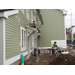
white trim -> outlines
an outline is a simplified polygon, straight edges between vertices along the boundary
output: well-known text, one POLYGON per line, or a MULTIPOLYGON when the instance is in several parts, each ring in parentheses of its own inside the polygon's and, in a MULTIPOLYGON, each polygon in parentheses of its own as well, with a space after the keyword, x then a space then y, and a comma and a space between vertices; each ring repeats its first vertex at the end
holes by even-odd
POLYGON ((3 66, 5 63, 5 19, 3 17, 3 66))
POLYGON ((51 44, 56 41, 58 46, 58 47, 67 48, 66 45, 66 40, 51 40, 51 44))
POLYGON ((66 39, 67 41, 66 36, 66 29, 65 18, 65 14, 64 17, 64 25, 65 29, 64 27, 65 35, 66 46, 67 48, 67 43, 66 39))
POLYGON ((36 9, 34 9, 35 14, 36 16, 36 9))
POLYGON ((33 11, 31 9, 31 23, 33 23, 33 11))
MULTIPOLYGON (((26 32, 25 27, 24 29, 21 25, 21 51, 27 50, 26 49, 26 32), (24 40, 24 30, 25 32, 25 47, 22 48, 22 29, 23 31, 23 38, 24 40)), ((24 41, 23 40, 23 45, 24 45, 24 41)))
POLYGON ((63 9, 59 9, 64 12, 62 13, 65 15, 67 15, 67 11, 63 9))
MULTIPOLYGON (((5 60, 5 64, 3 65, 9 65, 20 59, 20 55, 23 54, 24 56, 28 55, 28 51, 25 52, 20 54, 16 56, 9 59, 5 60)), ((35 50, 30 50, 30 52, 34 51, 35 50)))
MULTIPOLYGON (((42 49, 45 49, 50 48, 52 47, 42 47, 42 49)), ((38 49, 41 49, 41 47, 38 47, 38 49)))
MULTIPOLYGON (((52 47, 42 47, 42 49, 47 49, 52 47)), ((41 49, 41 47, 38 47, 38 49, 41 49)), ((61 47, 64 48, 66 47, 61 47)))
POLYGON ((27 18, 29 21, 29 9, 26 9, 27 18))
POLYGON ((0 58, 1 62, 0 60, 0 65, 4 65, 5 61, 5 18, 0 18, 0 37, 1 35, 0 40, 0 58))
POLYGON ((24 53, 22 53, 16 56, 9 59, 5 60, 5 65, 9 65, 20 59, 20 55, 23 54, 25 56, 29 53, 27 51, 24 53))
POLYGON ((67 15, 67 11, 63 9, 55 9, 63 12, 63 15, 67 15))
POLYGON ((13 15, 18 13, 18 10, 10 10, 8 11, 0 12, 0 17, 8 18, 8 16, 13 15))

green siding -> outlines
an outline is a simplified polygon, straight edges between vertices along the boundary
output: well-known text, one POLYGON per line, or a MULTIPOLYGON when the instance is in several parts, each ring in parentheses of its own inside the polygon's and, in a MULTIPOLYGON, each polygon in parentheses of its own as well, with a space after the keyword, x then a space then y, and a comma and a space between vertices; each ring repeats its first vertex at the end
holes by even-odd
MULTIPOLYGON (((31 10, 29 12, 30 13, 30 16, 29 17, 30 19, 29 22, 26 17, 26 10, 24 10, 24 14, 22 14, 22 12, 19 10, 19 13, 8 17, 8 19, 5 20, 5 25, 6 27, 5 27, 5 30, 6 32, 5 32, 5 35, 6 35, 6 41, 5 42, 6 44, 5 45, 7 46, 5 48, 6 48, 6 52, 5 52, 6 54, 5 55, 6 55, 6 61, 8 59, 18 55, 19 54, 23 53, 23 52, 27 51, 27 38, 26 38, 26 50, 25 51, 21 51, 21 47, 19 45, 20 44, 20 40, 22 40, 20 39, 20 26, 21 26, 25 28, 27 23, 28 24, 28 26, 31 20, 31 17, 30 17, 31 16, 31 10), (20 22, 18 22, 17 18, 15 16, 17 16, 18 18, 20 18, 20 22), (14 32, 14 27, 15 27, 15 32, 14 32), (13 36, 13 37, 12 36, 13 36), (11 38, 12 37, 12 38, 11 38)), ((30 39, 31 41, 32 39, 30 39)), ((32 41, 31 42, 32 42, 32 41)))
MULTIPOLYGON (((42 47, 50 47, 51 45, 51 40, 65 40, 65 32, 64 29, 65 31, 64 27, 65 29, 64 24, 64 19, 63 12, 60 11, 55 9, 41 9, 42 16, 44 23, 44 25, 42 25, 42 47)), ((40 45, 40 40, 39 43, 40 45)))

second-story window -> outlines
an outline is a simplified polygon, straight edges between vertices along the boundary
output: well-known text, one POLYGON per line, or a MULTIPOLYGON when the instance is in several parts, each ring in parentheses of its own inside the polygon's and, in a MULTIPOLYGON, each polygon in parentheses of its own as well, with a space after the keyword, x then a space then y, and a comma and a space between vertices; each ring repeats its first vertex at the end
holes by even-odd
POLYGON ((35 14, 34 15, 34 21, 36 21, 36 10, 34 10, 35 14))
POLYGON ((33 23, 33 11, 31 11, 31 23, 33 23))
POLYGON ((28 21, 29 19, 29 9, 26 9, 27 17, 28 21))

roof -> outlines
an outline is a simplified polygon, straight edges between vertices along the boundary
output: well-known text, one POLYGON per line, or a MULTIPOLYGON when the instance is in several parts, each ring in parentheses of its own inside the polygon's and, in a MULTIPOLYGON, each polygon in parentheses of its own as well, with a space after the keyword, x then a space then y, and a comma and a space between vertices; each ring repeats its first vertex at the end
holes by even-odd
POLYGON ((15 9, 0 9, 0 11, 6 11, 13 10, 15 9))
POLYGON ((62 11, 68 12, 64 9, 59 9, 62 11))
MULTIPOLYGON (((40 9, 35 9, 37 13, 37 15, 38 15, 41 22, 41 25, 45 24, 44 23, 42 17, 42 13, 41 15, 40 9)), ((67 15, 67 11, 63 9, 58 9, 63 12, 64 15, 67 15)), ((15 9, 0 9, 0 11, 6 11, 13 10, 17 10, 15 9)))
POLYGON ((67 11, 63 9, 56 9, 58 10, 62 12, 63 12, 64 15, 67 15, 67 11))

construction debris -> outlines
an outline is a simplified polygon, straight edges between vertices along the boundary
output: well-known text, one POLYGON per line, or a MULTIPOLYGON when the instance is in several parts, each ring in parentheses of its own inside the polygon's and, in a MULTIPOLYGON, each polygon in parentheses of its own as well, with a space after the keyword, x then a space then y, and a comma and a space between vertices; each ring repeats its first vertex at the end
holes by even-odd
POLYGON ((66 49, 60 49, 60 51, 58 51, 58 54, 56 56, 52 57, 52 52, 51 54, 50 50, 41 50, 39 56, 38 60, 36 60, 37 58, 38 57, 34 56, 34 52, 33 52, 31 57, 29 56, 27 56, 28 59, 25 63, 25 65, 75 65, 75 51, 70 49, 69 47, 68 49, 64 50, 66 49), (40 61, 39 59, 40 57, 40 61), (62 52, 61 53, 61 51, 62 51, 62 52), (30 57, 30 58, 29 59, 29 57, 30 57))

